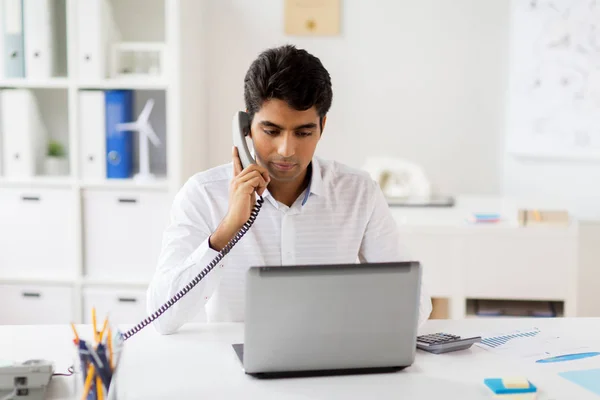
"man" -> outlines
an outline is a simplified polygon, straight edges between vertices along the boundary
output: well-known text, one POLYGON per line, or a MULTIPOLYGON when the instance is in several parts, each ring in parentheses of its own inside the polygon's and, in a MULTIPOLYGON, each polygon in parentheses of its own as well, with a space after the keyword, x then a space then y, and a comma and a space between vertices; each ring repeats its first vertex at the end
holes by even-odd
MULTIPOLYGON (((170 225, 166 230, 156 273, 149 287, 147 296, 148 312, 152 313, 185 286, 207 266, 247 221, 256 202, 256 194, 263 196, 264 203, 252 227, 210 273, 186 295, 153 323, 160 333, 170 334, 205 310, 209 321, 244 321, 245 273, 250 266, 275 265, 322 264, 399 261, 409 258, 401 248, 401 238, 379 186, 364 172, 313 156, 326 124, 327 115, 332 101, 332 88, 329 74, 318 59, 305 51, 288 45, 264 51, 251 65, 244 80, 244 99, 251 122, 251 136, 257 163, 243 169, 236 148, 232 148, 232 162, 194 175, 187 181, 174 200, 170 225)), ((431 300, 422 286, 418 324, 423 323, 431 313, 431 300)))

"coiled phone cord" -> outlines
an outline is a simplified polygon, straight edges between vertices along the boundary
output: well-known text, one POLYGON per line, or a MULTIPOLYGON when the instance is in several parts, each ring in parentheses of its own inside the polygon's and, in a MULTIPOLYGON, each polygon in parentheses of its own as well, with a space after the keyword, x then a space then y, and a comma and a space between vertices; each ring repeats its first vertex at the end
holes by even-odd
POLYGON ((158 310, 122 335, 122 340, 127 340, 159 317, 192 289, 210 272, 247 232, 254 222, 261 208, 264 201, 261 195, 259 196, 248 220, 236 234, 209 264, 189 283, 158 309, 158 310))

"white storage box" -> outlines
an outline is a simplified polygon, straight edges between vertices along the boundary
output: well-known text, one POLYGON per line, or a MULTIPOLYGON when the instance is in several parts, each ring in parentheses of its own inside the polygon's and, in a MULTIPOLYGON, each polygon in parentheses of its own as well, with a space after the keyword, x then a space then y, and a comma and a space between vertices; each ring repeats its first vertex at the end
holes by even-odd
POLYGON ((73 290, 70 286, 64 285, 38 285, 16 284, 0 284, 0 325, 39 324, 67 324, 75 319, 73 310, 74 298, 73 290))
POLYGON ((0 191, 0 267, 0 277, 30 277, 74 278, 77 272, 75 254, 75 226, 73 209, 75 209, 74 194, 70 189, 37 189, 5 188, 0 191))
POLYGON ((95 306, 97 322, 101 324, 107 314, 111 324, 137 324, 146 317, 146 290, 142 289, 128 288, 121 288, 89 287, 83 289, 83 301, 84 323, 92 323, 91 309, 95 306))
POLYGON ((162 237, 169 218, 170 201, 167 193, 157 192, 133 192, 90 190, 84 192, 84 235, 85 273, 89 278, 98 279, 149 281, 153 276, 161 249, 162 237))

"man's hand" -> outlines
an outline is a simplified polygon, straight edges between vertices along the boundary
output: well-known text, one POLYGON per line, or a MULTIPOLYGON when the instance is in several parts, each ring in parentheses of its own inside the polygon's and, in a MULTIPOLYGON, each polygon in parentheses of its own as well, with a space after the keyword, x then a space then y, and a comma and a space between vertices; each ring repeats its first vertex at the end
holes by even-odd
POLYGON ((230 183, 229 194, 229 207, 227 213, 216 230, 211 236, 209 240, 212 248, 219 251, 228 243, 250 218, 252 210, 256 202, 256 193, 262 195, 270 181, 270 177, 267 170, 263 167, 257 164, 251 164, 243 170, 237 149, 234 145, 232 150, 233 168, 233 178, 230 183))

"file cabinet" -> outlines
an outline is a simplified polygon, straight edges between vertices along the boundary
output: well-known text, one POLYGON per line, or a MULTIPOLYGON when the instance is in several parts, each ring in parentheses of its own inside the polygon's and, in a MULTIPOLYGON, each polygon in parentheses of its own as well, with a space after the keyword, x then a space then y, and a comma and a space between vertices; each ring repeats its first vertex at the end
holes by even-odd
POLYGON ((77 266, 75 258, 75 224, 73 210, 75 206, 73 191, 66 189, 41 189, 1 188, 0 193, 0 277, 33 277, 74 278, 77 273, 77 266))
POLYGON ((155 272, 162 241, 162 236, 167 225, 171 198, 164 192, 113 191, 107 190, 87 190, 83 192, 84 258, 84 272, 87 277, 101 279, 137 280, 149 281, 155 272))
POLYGON ((67 324, 75 319, 73 304, 76 300, 72 286, 62 285, 9 284, 0 284, 0 324, 5 325, 36 324, 67 324))

